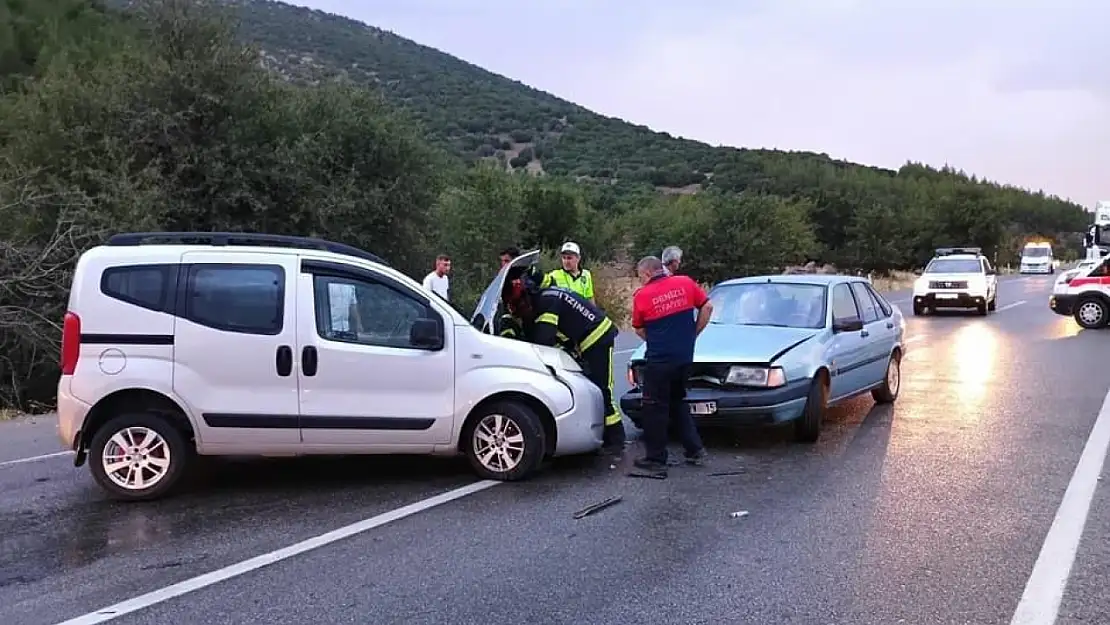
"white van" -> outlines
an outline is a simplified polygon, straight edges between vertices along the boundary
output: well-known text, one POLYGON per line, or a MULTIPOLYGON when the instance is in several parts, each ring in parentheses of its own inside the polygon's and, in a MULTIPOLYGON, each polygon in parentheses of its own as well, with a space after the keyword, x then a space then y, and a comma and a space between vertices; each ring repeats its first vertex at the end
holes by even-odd
POLYGON ((1030 273, 1043 274, 1054 274, 1056 270, 1056 264, 1053 255, 1053 251, 1050 243, 1046 242, 1030 242, 1023 247, 1019 272, 1022 274, 1030 273))
POLYGON ((515 481, 530 475, 546 457, 592 452, 602 445, 603 411, 601 393, 582 373, 576 361, 560 350, 496 336, 501 290, 509 268, 536 263, 539 251, 523 254, 499 272, 470 320, 374 255, 343 245, 315 239, 236 233, 141 233, 117 235, 83 254, 77 264, 64 323, 58 401, 59 434, 66 447, 76 451, 76 467, 87 459, 95 480, 113 496, 126 500, 154 499, 169 491, 186 471, 194 455, 409 454, 464 454, 480 477, 515 481))

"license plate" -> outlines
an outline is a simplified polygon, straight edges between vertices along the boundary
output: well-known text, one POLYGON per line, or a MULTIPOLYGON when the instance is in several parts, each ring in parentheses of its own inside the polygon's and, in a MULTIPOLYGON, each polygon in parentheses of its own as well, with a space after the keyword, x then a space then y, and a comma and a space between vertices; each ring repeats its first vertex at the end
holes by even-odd
POLYGON ((697 415, 704 415, 713 414, 716 412, 717 408, 716 402, 696 402, 690 404, 691 413, 697 415))
POLYGON ((934 295, 938 299, 957 299, 959 294, 950 293, 938 293, 934 295))

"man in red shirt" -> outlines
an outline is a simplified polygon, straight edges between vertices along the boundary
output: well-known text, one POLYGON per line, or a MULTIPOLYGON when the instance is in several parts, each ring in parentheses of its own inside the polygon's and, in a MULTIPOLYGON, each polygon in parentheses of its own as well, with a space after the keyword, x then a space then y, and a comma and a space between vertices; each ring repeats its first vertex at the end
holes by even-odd
POLYGON ((665 474, 668 463, 668 425, 673 424, 685 450, 686 461, 691 464, 702 464, 707 455, 692 417, 684 401, 689 367, 692 362, 696 337, 706 328, 712 312, 712 305, 703 289, 688 276, 667 274, 659 257, 647 256, 638 263, 637 269, 642 285, 633 296, 632 325, 639 337, 646 342, 642 388, 644 457, 635 461, 636 468, 665 474))

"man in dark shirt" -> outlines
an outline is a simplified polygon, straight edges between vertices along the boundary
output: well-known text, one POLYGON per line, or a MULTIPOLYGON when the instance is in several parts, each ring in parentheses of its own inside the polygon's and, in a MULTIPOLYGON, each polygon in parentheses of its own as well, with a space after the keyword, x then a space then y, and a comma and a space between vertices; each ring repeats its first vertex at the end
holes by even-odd
POLYGON ((707 325, 712 311, 712 305, 703 289, 687 276, 667 274, 659 257, 647 256, 638 263, 637 269, 642 285, 633 298, 632 325, 639 337, 645 341, 645 362, 642 387, 644 457, 635 461, 637 468, 665 474, 668 463, 668 426, 672 421, 685 449, 686 461, 691 464, 702 464, 707 455, 692 417, 684 401, 689 366, 692 362, 696 338, 707 325))
POLYGON ((621 415, 614 401, 613 352, 618 328, 600 309, 577 293, 558 287, 540 288, 543 276, 537 272, 529 271, 507 283, 504 295, 511 316, 517 320, 528 340, 536 344, 561 347, 572 354, 583 365, 584 373, 602 392, 605 415, 603 435, 604 451, 615 453, 625 448, 626 436, 621 415))

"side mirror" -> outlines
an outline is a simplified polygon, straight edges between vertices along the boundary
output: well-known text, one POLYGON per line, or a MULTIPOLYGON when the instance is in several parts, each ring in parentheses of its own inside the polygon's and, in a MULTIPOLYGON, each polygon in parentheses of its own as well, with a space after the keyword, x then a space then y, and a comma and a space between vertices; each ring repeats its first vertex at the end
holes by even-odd
POLYGON ((850 332, 863 330, 864 326, 863 321, 858 318, 848 318, 850 319, 834 320, 833 325, 833 332, 850 332))
POLYGON ((996 275, 997 273, 996 269, 992 268, 986 272, 988 276, 989 275, 996 275))
POLYGON ((423 349, 436 350, 440 349, 444 346, 443 325, 441 320, 434 318, 420 318, 415 321, 410 331, 410 344, 414 347, 423 349))

